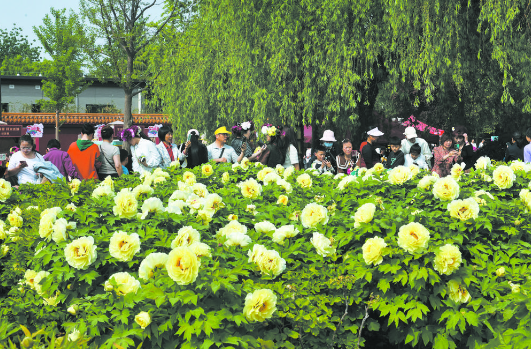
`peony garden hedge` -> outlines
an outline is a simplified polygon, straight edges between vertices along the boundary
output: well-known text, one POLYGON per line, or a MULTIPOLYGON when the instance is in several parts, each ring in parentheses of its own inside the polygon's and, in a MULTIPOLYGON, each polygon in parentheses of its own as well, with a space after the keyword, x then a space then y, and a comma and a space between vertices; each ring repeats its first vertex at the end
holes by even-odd
POLYGON ((36 347, 165 348, 345 348, 367 347, 464 348, 528 348, 531 344, 530 314, 531 196, 529 190, 531 166, 519 163, 493 165, 488 158, 480 158, 471 173, 465 173, 456 164, 450 177, 440 178, 416 168, 399 167, 389 172, 380 167, 354 176, 318 176, 314 173, 256 166, 245 161, 240 165, 205 165, 190 171, 176 166, 141 177, 130 175, 114 180, 60 183, 11 189, 8 183, 0 182, 0 348, 36 347))

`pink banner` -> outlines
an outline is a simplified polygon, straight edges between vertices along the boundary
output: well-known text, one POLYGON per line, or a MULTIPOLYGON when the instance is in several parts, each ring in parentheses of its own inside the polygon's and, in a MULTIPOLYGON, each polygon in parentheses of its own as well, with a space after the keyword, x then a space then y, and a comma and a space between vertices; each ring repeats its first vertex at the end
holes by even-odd
POLYGON ((444 134, 444 130, 435 128, 428 125, 422 122, 417 120, 412 114, 406 121, 402 123, 402 125, 407 127, 411 126, 420 131, 426 131, 426 130, 431 134, 440 136, 444 134))

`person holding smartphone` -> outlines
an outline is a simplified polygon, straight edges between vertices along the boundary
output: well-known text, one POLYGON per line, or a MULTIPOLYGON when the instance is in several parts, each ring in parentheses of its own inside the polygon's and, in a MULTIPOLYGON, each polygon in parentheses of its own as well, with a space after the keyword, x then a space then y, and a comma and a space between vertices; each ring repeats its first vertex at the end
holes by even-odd
POLYGON ((8 177, 17 177, 18 183, 19 185, 27 183, 36 184, 41 184, 45 178, 33 170, 33 166, 37 163, 46 161, 41 155, 34 150, 34 141, 32 137, 26 134, 20 137, 20 151, 13 154, 9 163, 5 176, 8 177))
POLYGON ((452 138, 448 133, 444 133, 441 137, 440 143, 442 144, 434 149, 434 165, 432 171, 438 174, 441 178, 451 174, 451 168, 453 164, 460 161, 461 159, 459 152, 455 148, 452 138))
POLYGON ((465 163, 464 171, 471 169, 474 165, 476 160, 476 156, 472 145, 468 141, 467 129, 463 126, 458 126, 453 133, 453 139, 455 148, 458 152, 461 159, 459 160, 465 163))

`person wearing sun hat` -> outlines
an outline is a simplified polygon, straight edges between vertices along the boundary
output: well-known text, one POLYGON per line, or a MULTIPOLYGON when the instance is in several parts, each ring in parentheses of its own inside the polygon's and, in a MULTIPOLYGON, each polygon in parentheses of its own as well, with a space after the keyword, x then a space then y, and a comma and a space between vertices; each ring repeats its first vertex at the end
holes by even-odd
POLYGON ((380 154, 376 153, 375 146, 378 138, 384 134, 377 127, 372 129, 367 132, 367 144, 363 147, 362 152, 360 159, 360 167, 365 167, 368 169, 372 168, 375 164, 380 162, 380 154))
POLYGON ((421 155, 423 155, 426 162, 430 167, 431 163, 432 153, 428 144, 424 139, 418 137, 415 128, 410 126, 406 128, 404 133, 405 137, 401 142, 401 151, 406 155, 410 153, 411 146, 414 144, 418 144, 421 148, 421 155))
POLYGON ((217 128, 214 134, 216 139, 214 143, 210 144, 207 148, 208 152, 208 161, 212 160, 218 163, 223 162, 236 163, 241 161, 244 156, 244 152, 241 153, 239 157, 231 146, 226 145, 228 137, 232 133, 227 130, 225 126, 217 128))

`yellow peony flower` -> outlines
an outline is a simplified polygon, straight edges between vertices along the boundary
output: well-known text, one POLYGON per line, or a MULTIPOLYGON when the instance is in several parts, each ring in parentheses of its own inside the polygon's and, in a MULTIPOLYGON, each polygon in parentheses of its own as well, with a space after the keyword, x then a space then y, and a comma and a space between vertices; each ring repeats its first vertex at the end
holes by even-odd
POLYGON ((269 173, 264 177, 263 182, 264 185, 267 185, 271 183, 276 183, 280 180, 282 179, 276 172, 272 172, 270 173, 269 173))
POLYGON ((201 173, 202 171, 203 176, 207 177, 211 176, 214 172, 212 166, 213 165, 207 164, 203 164, 201 168, 201 173))
POLYGON ((245 316, 248 320, 252 322, 257 321, 262 322, 269 318, 271 318, 273 313, 276 311, 276 307, 277 297, 271 290, 267 289, 261 289, 253 292, 247 295, 245 299, 245 304, 243 312, 245 316))
POLYGON ((285 170, 283 166, 279 164, 277 164, 275 168, 276 173, 280 176, 282 176, 285 170))
POLYGON ((50 240, 52 236, 53 230, 53 226, 55 222, 56 218, 55 214, 48 214, 43 216, 40 220, 39 229, 39 235, 41 238, 50 240))
POLYGON ((229 182, 230 178, 230 176, 228 172, 224 172, 222 176, 222 181, 225 185, 226 184, 229 182))
POLYGON ((286 262, 280 255, 277 251, 273 250, 265 250, 260 256, 256 261, 256 262, 262 274, 266 275, 270 275, 274 277, 279 275, 286 270, 286 262))
POLYGON ((60 294, 59 290, 58 292, 57 290, 56 292, 53 296, 47 297, 43 297, 43 302, 45 305, 54 306, 54 307, 58 305, 59 304, 59 300, 58 297, 60 294))
POLYGON ((198 275, 198 271, 200 266, 200 262, 194 252, 189 247, 177 247, 170 252, 167 260, 166 267, 169 277, 175 281, 178 285, 186 285, 195 281, 198 275))
POLYGON ((516 176, 511 168, 507 166, 499 166, 493 171, 493 175, 492 173, 494 184, 495 184, 501 189, 507 189, 512 187, 513 183, 516 178, 516 176))
POLYGON ((379 237, 368 238, 362 247, 364 261, 369 265, 372 264, 377 265, 381 264, 383 260, 383 256, 382 254, 383 250, 387 245, 383 239, 379 237))
POLYGON ((168 255, 164 253, 158 253, 154 252, 149 254, 140 264, 138 272, 138 277, 146 281, 147 281, 153 277, 156 268, 161 268, 159 269, 165 268, 168 259, 168 255))
POLYGON ((57 219, 53 225, 53 229, 52 238, 56 243, 58 243, 66 240, 67 236, 66 232, 68 224, 68 222, 63 218, 59 218, 61 219, 57 219))
POLYGON ((451 177, 448 176, 443 178, 437 179, 433 186, 433 192, 434 196, 442 201, 450 201, 456 199, 459 195, 459 184, 451 177))
POLYGON ((299 230, 293 225, 285 225, 275 230, 275 231, 272 238, 273 242, 279 243, 280 244, 284 244, 284 240, 287 238, 290 238, 295 236, 299 234, 299 230))
POLYGON ((310 241, 314 247, 315 247, 318 254, 324 257, 325 257, 336 252, 336 249, 332 245, 331 239, 327 238, 322 234, 315 232, 314 232, 312 237, 310 241))
POLYGON ((180 161, 178 160, 174 160, 176 161, 172 161, 169 165, 170 169, 171 168, 177 169, 181 167, 180 161))
POLYGON ((301 211, 300 211, 296 210, 298 211, 294 211, 287 217, 291 220, 298 221, 301 214, 301 211))
POLYGON ((233 214, 229 214, 231 215, 228 215, 227 219, 230 221, 236 221, 238 220, 238 216, 233 214))
POLYGON ((501 267, 497 269, 496 272, 497 277, 501 277, 505 276, 505 268, 503 267, 501 267))
POLYGON ((151 197, 144 201, 144 202, 141 209, 142 211, 141 219, 145 219, 148 215, 150 213, 162 213, 166 210, 165 209, 162 202, 159 198, 153 197, 151 197))
POLYGON ((347 176, 341 180, 338 184, 338 186, 337 188, 342 191, 348 188, 349 184, 355 181, 357 177, 353 176, 347 176))
POLYGON ((475 164, 476 169, 479 170, 485 170, 489 167, 491 166, 491 162, 490 158, 486 156, 481 156, 483 157, 478 158, 475 164))
MULTIPOLYGON (((409 171, 410 169, 411 174, 411 178, 413 178, 417 176, 420 172, 420 168, 417 166, 413 164, 408 167, 409 171)), ((374 170, 374 167, 373 168, 374 170)))
POLYGON ((268 221, 264 221, 262 222, 256 223, 254 226, 256 232, 261 233, 268 234, 266 233, 274 232, 276 229, 275 225, 268 221))
POLYGON ((468 303, 471 299, 471 297, 469 293, 458 281, 454 280, 450 280, 447 285, 448 289, 449 298, 453 301, 457 303, 468 303))
POLYGON ((511 288, 511 292, 514 293, 520 293, 520 286, 519 284, 515 284, 511 282, 508 282, 508 283, 511 288))
POLYGON ((160 177, 155 177, 153 180, 153 184, 160 184, 166 182, 167 179, 165 177, 159 176, 160 177))
POLYGON ((464 162, 463 164, 457 164, 457 163, 453 165, 451 169, 451 177, 455 179, 455 180, 459 180, 463 172, 465 166, 464 162))
POLYGON ((421 252, 427 248, 430 237, 429 231, 420 223, 413 222, 403 226, 399 229, 397 242, 399 246, 408 252, 412 254, 421 252))
POLYGON ((134 188, 132 192, 135 198, 138 199, 142 196, 146 197, 146 198, 151 196, 155 190, 148 185, 140 184, 134 188))
POLYGON ((295 168, 293 166, 289 166, 289 167, 285 169, 283 175, 284 179, 288 179, 295 171, 295 168))
POLYGON ((190 226, 185 226, 180 228, 177 233, 177 237, 172 241, 171 246, 172 249, 182 246, 187 247, 191 245, 196 242, 200 242, 201 237, 199 232, 195 229, 190 226))
POLYGON ((275 172, 275 170, 274 169, 269 167, 265 167, 257 173, 257 179, 261 181, 263 181, 266 175, 270 173, 275 172))
POLYGON ((261 195, 262 187, 257 181, 252 178, 248 179, 248 180, 241 183, 241 192, 242 194, 245 198, 254 199, 258 198, 261 195))
POLYGON ((184 182, 188 184, 188 185, 192 185, 196 183, 196 177, 192 172, 188 171, 186 171, 185 173, 184 171, 183 178, 184 182))
POLYGON ((356 228, 360 226, 360 223, 367 223, 371 222, 374 216, 376 210, 376 206, 372 203, 366 203, 358 208, 354 216, 355 223, 354 227, 356 228))
POLYGON ((234 163, 233 165, 232 163, 231 169, 235 172, 237 172, 239 168, 241 168, 239 163, 234 163))
POLYGON ((50 272, 44 271, 40 271, 34 276, 33 280, 33 284, 34 288, 39 295, 41 295, 43 294, 41 282, 42 280, 50 275, 50 272))
POLYGON ((0 200, 1 202, 5 202, 8 198, 9 199, 12 193, 12 188, 10 183, 4 179, 0 179, 0 200))
POLYGON ((458 270, 460 265, 462 261, 462 257, 458 247, 454 245, 446 244, 440 248, 434 260, 434 269, 442 275, 449 275, 458 270))
POLYGON ((130 218, 135 217, 137 213, 138 203, 135 197, 130 188, 124 188, 114 197, 115 205, 113 211, 115 215, 121 218, 130 218))
POLYGON ((69 265, 77 269, 82 270, 86 269, 96 260, 97 254, 96 250, 97 248, 94 244, 94 238, 91 236, 86 237, 81 237, 73 241, 66 246, 64 250, 66 260, 69 265))
POLYGON ((79 308, 79 306, 77 305, 73 305, 67 308, 67 312, 68 312, 72 315, 76 315, 79 308))
POLYGON ((245 170, 247 170, 249 168, 250 164, 249 158, 245 157, 241 160, 240 165, 240 167, 245 170))
POLYGON ((297 177, 296 182, 303 188, 310 188, 312 185, 312 181, 311 177, 307 173, 303 173, 297 177))
POLYGON ((117 295, 125 295, 131 293, 136 293, 141 286, 139 281, 137 280, 127 272, 119 272, 112 275, 111 276, 108 281, 105 282, 104 288, 106 291, 110 291, 114 290, 117 295), (116 285, 116 287, 112 285, 112 280, 116 285))
POLYGON ((71 194, 73 195, 79 191, 79 188, 81 184, 81 182, 79 179, 75 178, 69 183, 70 191, 71 189, 71 194))
POLYGON ((65 208, 65 210, 73 212, 75 212, 77 209, 76 205, 73 203, 68 204, 65 208))
POLYGON ((292 192, 292 188, 291 184, 284 179, 280 179, 277 181, 277 185, 278 185, 284 189, 287 194, 288 192, 288 194, 292 192))
POLYGON ((207 187, 204 184, 200 183, 194 183, 191 188, 193 193, 199 197, 204 198, 209 194, 207 187))
POLYGON ((35 289, 35 287, 34 280, 37 275, 37 272, 29 269, 26 271, 24 276, 25 284, 29 286, 30 288, 35 289))
POLYGON ((230 247, 235 246, 239 246, 243 247, 247 246, 252 242, 251 238, 247 235, 240 232, 232 232, 226 236, 226 240, 224 244, 225 246, 230 247))
POLYGON ((438 177, 431 175, 427 175, 420 180, 417 186, 419 189, 428 190, 429 190, 432 185, 437 181, 438 177))
POLYGON ((211 248, 207 244, 200 242, 194 242, 193 244, 189 246, 189 248, 198 258, 205 257, 212 257, 211 248))
POLYGON ((208 194, 205 199, 204 208, 211 211, 216 212, 220 209, 224 207, 225 207, 222 197, 217 194, 208 194))
POLYGON ((23 219, 18 213, 12 212, 7 216, 7 220, 12 227, 16 227, 18 228, 22 227, 23 223, 23 219))
POLYGON ((454 200, 448 204, 447 208, 450 213, 450 216, 461 220, 475 219, 479 217, 478 216, 480 209, 478 204, 474 198, 470 198, 462 200, 454 200))
POLYGON ((136 253, 140 251, 141 242, 138 234, 134 233, 130 235, 123 231, 116 231, 110 239, 109 248, 110 255, 120 261, 131 261, 136 253))
POLYGON ((105 185, 110 187, 113 192, 115 187, 114 185, 114 182, 111 176, 107 176, 100 184, 100 186, 101 186, 105 185))
POLYGON ((309 203, 304 208, 301 213, 301 221, 302 225, 306 228, 314 228, 321 224, 326 225, 329 219, 327 210, 324 206, 314 203, 309 203))
POLYGON ((524 171, 526 170, 525 163, 521 161, 515 161, 511 163, 509 167, 514 171, 524 171))
POLYGON ((102 197, 113 198, 115 194, 113 190, 110 186, 105 185, 101 185, 97 187, 96 187, 93 192, 92 195, 93 198, 100 198, 102 197))
POLYGON ((288 200, 289 200, 287 196, 285 195, 280 195, 277 201, 277 204, 286 205, 288 204, 288 200))
POLYGON ((411 173, 410 169, 404 166, 397 166, 390 171, 389 174, 388 179, 389 177, 389 182, 394 185, 402 185, 412 177, 412 173, 411 173))
POLYGON ((151 322, 151 317, 149 314, 149 313, 142 311, 135 316, 135 322, 142 328, 140 329, 145 329, 151 322))

